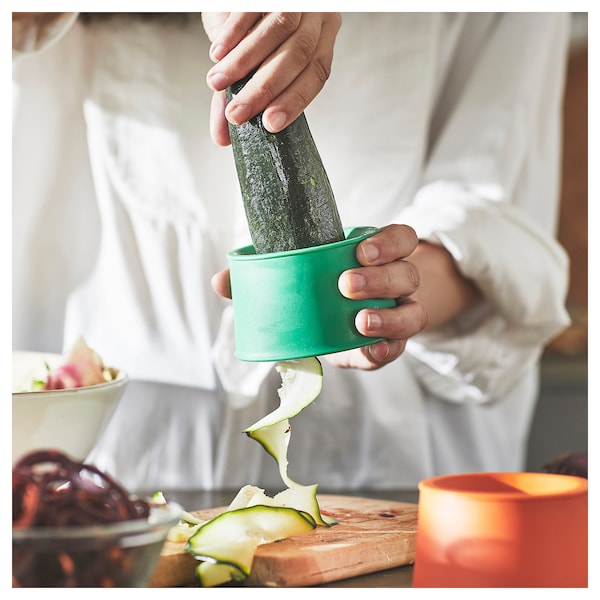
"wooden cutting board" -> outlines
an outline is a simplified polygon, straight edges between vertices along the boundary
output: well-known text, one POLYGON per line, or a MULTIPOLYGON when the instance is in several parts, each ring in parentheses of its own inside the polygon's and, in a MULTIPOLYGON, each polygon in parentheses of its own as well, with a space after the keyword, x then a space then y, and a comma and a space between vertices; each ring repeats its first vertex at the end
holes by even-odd
MULTIPOLYGON (((320 527, 308 533, 292 537, 282 541, 259 546, 254 557, 251 574, 245 585, 263 587, 296 587, 317 585, 413 563, 414 558, 417 523, 417 504, 346 496, 320 495, 319 500, 322 511, 337 518, 338 524, 331 527, 320 527)), ((183 543, 166 542, 149 587, 167 587, 194 584, 194 571, 197 561, 185 552, 183 543)), ((209 519, 222 512, 224 508, 193 512, 202 519, 209 519)))

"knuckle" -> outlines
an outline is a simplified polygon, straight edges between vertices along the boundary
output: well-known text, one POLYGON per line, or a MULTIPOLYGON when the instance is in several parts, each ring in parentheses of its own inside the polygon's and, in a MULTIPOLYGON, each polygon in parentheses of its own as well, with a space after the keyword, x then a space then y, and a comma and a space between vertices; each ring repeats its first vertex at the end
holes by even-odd
POLYGON ((407 247, 411 252, 417 247, 419 240, 416 232, 411 226, 404 224, 398 224, 394 226, 397 237, 399 247, 405 248, 407 247))
POLYGON ((393 274, 392 269, 385 269, 385 273, 383 282, 385 291, 387 296, 391 297, 395 296, 396 279, 393 274))
POLYGON ((281 40, 285 39, 298 28, 301 17, 300 13, 295 13, 279 12, 274 15, 274 19, 272 23, 272 30, 281 40))
POLYGON ((404 235, 405 235, 410 238, 412 238, 412 241, 416 244, 418 241, 418 237, 416 232, 415 229, 408 225, 404 224, 400 226, 403 228, 404 235))
POLYGON ((407 300, 399 305, 395 310, 395 328, 398 339, 404 339, 417 334, 427 327, 429 319, 427 311, 422 303, 410 300, 407 300))
POLYGON ((409 247, 411 252, 418 246, 419 242, 419 238, 416 231, 409 225, 400 225, 403 238, 405 241, 404 243, 409 247))
POLYGON ((271 80, 267 79, 258 84, 255 91, 260 98, 260 103, 264 106, 268 105, 276 96, 277 92, 271 80))
POLYGON ((312 60, 316 45, 314 38, 307 33, 300 33, 294 38, 295 44, 295 58, 301 66, 304 66, 312 60))
POLYGON ((307 93, 302 89, 296 89, 293 91, 292 104, 294 105, 296 113, 300 114, 310 103, 311 99, 307 93))
POLYGON ((329 78, 331 74, 331 63, 330 61, 319 56, 315 56, 312 64, 312 68, 317 78, 321 85, 322 88, 329 78))
POLYGON ((395 298, 399 295, 398 290, 398 286, 400 278, 396 270, 394 263, 388 265, 376 267, 365 267, 360 269, 360 273, 366 278, 366 283, 361 292, 363 297, 376 297, 395 298))
POLYGON ((400 339, 407 337, 407 332, 413 328, 412 325, 414 317, 410 317, 410 311, 404 310, 405 306, 404 304, 396 309, 396 337, 400 339))
POLYGON ((342 24, 342 18, 341 14, 337 12, 334 12, 329 14, 329 19, 335 29, 336 33, 341 28, 342 24))
POLYGON ((407 276, 408 280, 412 286, 412 292, 416 291, 420 285, 420 273, 416 266, 410 262, 406 262, 408 269, 407 276))

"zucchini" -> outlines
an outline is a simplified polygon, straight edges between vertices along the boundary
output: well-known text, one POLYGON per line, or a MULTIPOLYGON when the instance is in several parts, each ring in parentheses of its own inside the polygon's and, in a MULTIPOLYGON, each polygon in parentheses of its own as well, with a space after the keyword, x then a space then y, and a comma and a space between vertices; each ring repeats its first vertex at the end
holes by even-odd
MULTIPOLYGON (((283 483, 288 487, 273 497, 266 495, 264 490, 254 485, 247 485, 241 488, 226 510, 208 521, 195 524, 183 523, 190 532, 185 547, 186 551, 200 561, 196 568, 196 578, 202 587, 213 587, 232 581, 242 582, 249 576, 253 559, 257 546, 313 530, 318 526, 331 526, 337 524, 337 520, 321 513, 317 497, 318 484, 306 486, 293 481, 287 474, 288 463, 287 454, 291 431, 289 420, 318 397, 322 384, 322 366, 316 356, 304 359, 278 362, 276 366, 282 378, 282 386, 278 391, 280 398, 280 406, 244 431, 247 435, 262 445, 266 452, 276 461, 283 483)), ((157 500, 165 499, 156 493, 157 500)))
MULTIPOLYGON (((230 138, 243 201, 252 241, 257 254, 291 250, 321 245, 345 240, 344 232, 331 186, 310 130, 304 113, 282 131, 274 134, 267 131, 263 126, 261 113, 240 126, 229 124, 230 138)), ((226 93, 228 102, 238 93, 251 77, 252 73, 228 88, 226 93)))
POLYGON ((249 576, 242 571, 240 567, 228 563, 206 562, 200 562, 196 569, 196 575, 198 583, 202 587, 213 587, 228 583, 231 581, 242 582, 249 576))
POLYGON ((243 581, 250 573, 256 547, 259 545, 281 540, 291 536, 312 531, 317 525, 309 515, 293 508, 257 505, 250 507, 224 512, 200 527, 196 533, 187 540, 186 551, 202 562, 196 567, 196 574, 201 587, 211 587, 223 584, 230 580, 243 581))
POLYGON ((309 357, 302 359, 297 359, 286 361, 279 361, 275 368, 280 373, 282 380, 282 385, 278 392, 280 403, 279 407, 246 429, 247 434, 295 416, 316 399, 321 392, 323 375, 322 366, 318 358, 314 357, 309 357))
POLYGON ((287 470, 288 464, 287 453, 291 432, 290 421, 286 419, 270 426, 249 432, 246 434, 261 444, 277 463, 280 475, 287 488, 272 497, 266 496, 263 490, 254 486, 246 486, 239 492, 234 501, 236 507, 247 506, 262 504, 273 506, 288 506, 304 512, 310 514, 318 525, 329 526, 336 524, 336 520, 321 513, 317 497, 318 484, 308 485, 299 484, 290 478, 287 470))

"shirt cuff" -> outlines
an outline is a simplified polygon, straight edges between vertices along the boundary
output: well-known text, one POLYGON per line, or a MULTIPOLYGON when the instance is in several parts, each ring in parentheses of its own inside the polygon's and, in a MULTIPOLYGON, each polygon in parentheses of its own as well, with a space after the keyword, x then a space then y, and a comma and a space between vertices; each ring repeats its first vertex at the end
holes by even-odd
POLYGON ((568 257, 557 241, 518 209, 504 202, 482 198, 459 184, 436 182, 423 187, 416 196, 413 204, 402 212, 400 221, 414 228, 419 238, 444 246, 452 255, 460 271, 475 282, 485 297, 484 303, 441 328, 421 333, 408 342, 406 349, 420 382, 433 394, 451 401, 483 403, 502 397, 539 358, 545 344, 570 323, 565 303, 568 286, 568 257))

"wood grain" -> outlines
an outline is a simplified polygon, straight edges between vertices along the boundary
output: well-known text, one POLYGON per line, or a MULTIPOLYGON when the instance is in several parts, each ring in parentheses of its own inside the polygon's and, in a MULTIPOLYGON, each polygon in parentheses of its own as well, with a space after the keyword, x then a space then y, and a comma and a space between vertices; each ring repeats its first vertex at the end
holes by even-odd
MULTIPOLYGON (((299 587, 317 585, 413 563, 417 522, 417 504, 346 496, 322 495, 319 500, 322 511, 337 518, 339 523, 332 527, 320 527, 309 533, 292 537, 282 541, 259 546, 255 555, 251 574, 245 584, 249 586, 266 587, 299 587)), ((197 563, 184 549, 184 543, 166 542, 149 587, 170 587, 194 584, 194 570, 197 563)), ((223 511, 223 507, 195 512, 201 519, 208 519, 223 511)))

